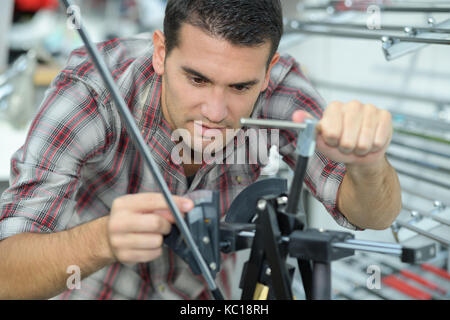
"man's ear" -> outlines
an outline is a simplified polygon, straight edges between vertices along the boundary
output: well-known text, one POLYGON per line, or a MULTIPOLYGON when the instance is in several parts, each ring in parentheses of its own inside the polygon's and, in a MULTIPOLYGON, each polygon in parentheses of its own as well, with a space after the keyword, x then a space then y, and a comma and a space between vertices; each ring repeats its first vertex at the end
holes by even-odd
POLYGON ((273 57, 271 61, 267 70, 263 87, 261 91, 261 92, 266 90, 269 84, 270 77, 271 71, 274 65, 278 62, 280 58, 280 54, 277 52, 276 52, 273 57))
POLYGON ((153 65, 155 72, 159 75, 163 75, 164 71, 164 64, 166 56, 165 36, 164 35, 161 30, 158 30, 154 32, 153 37, 153 44, 154 48, 153 57, 153 65))

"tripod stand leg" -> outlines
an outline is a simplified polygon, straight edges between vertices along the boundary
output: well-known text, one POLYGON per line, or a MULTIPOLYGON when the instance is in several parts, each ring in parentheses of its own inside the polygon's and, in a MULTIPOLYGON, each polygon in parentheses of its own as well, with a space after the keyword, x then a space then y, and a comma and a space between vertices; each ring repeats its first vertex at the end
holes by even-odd
POLYGON ((312 269, 310 260, 297 259, 300 273, 305 293, 305 294, 307 300, 311 300, 312 296, 312 269))
POLYGON ((331 264, 329 263, 317 262, 313 262, 312 287, 312 300, 331 300, 331 264))

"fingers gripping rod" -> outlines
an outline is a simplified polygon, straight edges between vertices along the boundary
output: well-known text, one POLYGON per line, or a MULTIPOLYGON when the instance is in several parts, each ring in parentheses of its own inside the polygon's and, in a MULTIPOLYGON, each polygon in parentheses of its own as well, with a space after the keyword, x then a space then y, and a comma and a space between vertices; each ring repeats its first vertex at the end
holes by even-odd
POLYGON ((104 61, 97 50, 92 43, 82 24, 81 18, 75 14, 71 17, 70 13, 72 8, 71 0, 61 0, 65 7, 70 18, 75 19, 76 28, 85 45, 88 52, 93 62, 111 95, 125 124, 127 132, 143 158, 146 164, 150 169, 169 207, 175 218, 178 227, 187 245, 192 252, 195 259, 210 290, 215 298, 222 300, 223 296, 215 283, 214 279, 193 238, 191 233, 178 208, 173 200, 170 192, 151 154, 147 145, 141 135, 132 115, 128 109, 104 61))

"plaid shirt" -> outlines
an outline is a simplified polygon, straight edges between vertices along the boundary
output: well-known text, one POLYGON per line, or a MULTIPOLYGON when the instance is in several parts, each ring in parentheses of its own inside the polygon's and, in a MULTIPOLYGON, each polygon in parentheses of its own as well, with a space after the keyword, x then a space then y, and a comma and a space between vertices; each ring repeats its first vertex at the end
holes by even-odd
MULTIPOLYGON (((25 144, 12 156, 10 186, 2 195, 0 206, 0 240, 24 232, 49 233, 62 231, 109 214, 113 200, 123 195, 144 192, 159 192, 157 184, 126 133, 115 105, 97 73, 85 49, 81 48, 72 52, 67 65, 53 81, 31 125, 25 144)), ((259 177, 262 165, 258 162, 254 164, 204 163, 197 173, 189 189, 182 165, 177 164, 169 157, 175 144, 171 137, 172 130, 162 115, 160 102, 161 92, 161 77, 155 73, 152 63, 152 47, 150 38, 135 37, 127 39, 115 39, 98 45, 127 104, 171 192, 178 196, 197 189, 219 190, 222 216, 237 194, 259 177)), ((116 262, 83 279, 80 289, 69 290, 54 298, 67 299, 193 299, 206 298, 204 281, 198 276, 194 276, 184 262, 165 246, 161 257, 148 263, 141 263, 131 266, 116 262)), ((290 120, 293 112, 298 109, 305 110, 317 118, 322 117, 324 102, 301 72, 299 66, 292 57, 284 56, 272 70, 269 88, 261 93, 255 105, 252 117, 290 120)), ((336 208, 337 191, 345 173, 345 167, 316 152, 309 162, 305 183, 315 197, 321 202, 340 225, 355 229, 336 208)), ((290 167, 294 167, 296 131, 281 130, 279 137, 279 152, 290 167)), ((217 278, 218 285, 230 297, 230 291, 226 281, 233 269, 233 259, 225 259, 222 271, 217 278)), ((253 152, 241 130, 234 140, 235 148, 249 147, 247 152, 251 158, 253 152)), ((229 154, 216 154, 216 158, 225 157, 229 154)))

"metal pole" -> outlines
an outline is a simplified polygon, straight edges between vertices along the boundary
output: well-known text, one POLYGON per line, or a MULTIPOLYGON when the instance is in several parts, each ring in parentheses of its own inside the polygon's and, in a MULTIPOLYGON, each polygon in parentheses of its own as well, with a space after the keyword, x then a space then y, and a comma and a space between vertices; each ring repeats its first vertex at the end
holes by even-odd
MULTIPOLYGON (((158 185, 169 207, 175 218, 178 227, 193 255, 206 281, 209 288, 216 298, 223 298, 218 290, 211 273, 196 244, 189 230, 187 225, 172 198, 172 196, 151 154, 147 145, 142 137, 133 117, 125 103, 109 71, 107 66, 88 36, 84 29, 81 21, 77 21, 77 29, 97 69, 117 106, 123 121, 125 122, 127 132, 137 148, 155 178, 158 185)), ((68 11, 71 6, 70 0, 61 0, 68 11)), ((73 17, 78 20, 77 14, 73 17)))
POLYGON ((445 246, 449 247, 450 245, 450 241, 439 236, 433 234, 429 232, 412 225, 401 221, 397 221, 394 223, 399 225, 397 226, 403 227, 406 229, 413 231, 419 234, 438 242, 445 246))
POLYGON ((312 300, 331 300, 331 263, 319 262, 313 261, 312 284, 312 292, 311 296, 312 300))
POLYGON ((383 25, 380 26, 380 29, 376 29, 372 30, 368 28, 366 24, 346 23, 342 23, 322 21, 313 21, 293 20, 289 21, 295 21, 303 27, 314 26, 322 26, 343 28, 354 29, 362 29, 368 31, 375 32, 373 31, 387 30, 394 31, 407 32, 408 28, 415 31, 420 32, 448 33, 450 33, 450 29, 444 28, 423 27, 407 26, 383 25))
POLYGON ((392 35, 370 34, 371 33, 336 31, 329 30, 325 31, 312 30, 304 27, 295 27, 295 28, 291 26, 292 30, 299 33, 313 35, 324 36, 339 37, 360 39, 371 40, 378 40, 383 41, 383 39, 388 39, 398 40, 404 42, 408 42, 430 44, 446 45, 450 45, 450 40, 444 39, 432 39, 426 38, 412 37, 392 35))
POLYGON ((304 123, 298 123, 291 121, 280 120, 268 119, 257 119, 245 118, 241 118, 240 121, 241 125, 252 127, 252 126, 259 127, 271 128, 286 129, 290 129, 301 130, 306 128, 306 124, 304 123))

